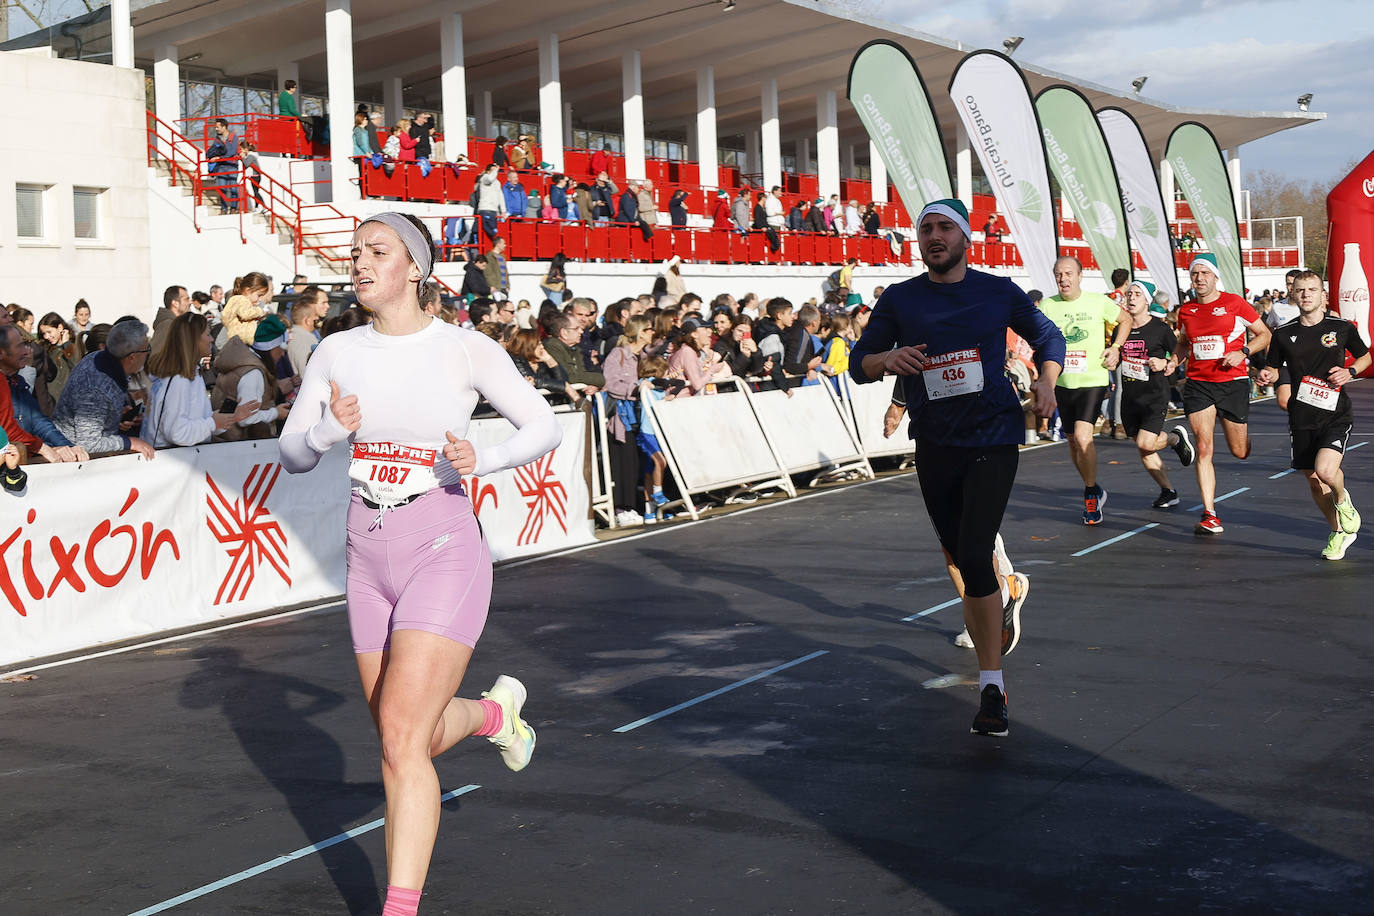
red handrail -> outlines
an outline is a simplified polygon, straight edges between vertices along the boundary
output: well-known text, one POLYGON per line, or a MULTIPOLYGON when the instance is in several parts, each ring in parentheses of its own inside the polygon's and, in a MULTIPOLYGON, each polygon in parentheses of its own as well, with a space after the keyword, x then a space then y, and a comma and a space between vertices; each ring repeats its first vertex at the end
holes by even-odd
POLYGON ((158 161, 166 163, 174 180, 183 175, 188 179, 192 192, 192 220, 197 234, 201 231, 198 220, 197 206, 201 198, 202 188, 203 158, 201 150, 149 110, 147 114, 147 154, 149 166, 155 166, 158 161))

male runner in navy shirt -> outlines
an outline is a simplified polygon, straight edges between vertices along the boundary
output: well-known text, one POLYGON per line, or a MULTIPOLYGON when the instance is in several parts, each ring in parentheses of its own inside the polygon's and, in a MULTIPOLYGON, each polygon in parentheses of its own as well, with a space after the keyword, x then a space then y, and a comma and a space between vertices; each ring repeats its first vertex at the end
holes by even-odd
POLYGON ((858 383, 872 382, 890 373, 900 375, 910 413, 910 433, 917 442, 916 467, 926 507, 942 546, 953 560, 965 583, 964 618, 979 660, 980 709, 970 732, 997 737, 1008 735, 1007 702, 1001 667, 1003 608, 993 557, 994 545, 1014 480, 1025 424, 1018 396, 1003 372, 1008 327, 1033 345, 1040 375, 1032 387, 1037 415, 1048 418, 1055 410, 1054 388, 1065 359, 1065 340, 1058 328, 1010 280, 968 268, 965 254, 971 238, 966 207, 956 199, 928 203, 918 219, 918 245, 929 272, 886 289, 850 359, 850 375, 858 383))

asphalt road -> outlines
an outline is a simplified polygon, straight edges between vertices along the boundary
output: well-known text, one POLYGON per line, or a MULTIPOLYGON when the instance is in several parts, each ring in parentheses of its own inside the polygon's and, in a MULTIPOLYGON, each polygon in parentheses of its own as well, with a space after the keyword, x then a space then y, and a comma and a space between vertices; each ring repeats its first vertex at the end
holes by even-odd
MULTIPOLYGON (((1369 912, 1374 893, 1374 805, 1371 794, 1374 536, 1362 536, 1341 563, 1319 559, 1325 532, 1300 475, 1288 474, 1285 419, 1271 401, 1254 406, 1254 457, 1217 460, 1224 536, 1195 538, 1196 480, 1165 455, 1184 505, 1165 513, 1148 507, 1156 492, 1128 443, 1098 441, 1109 499, 1102 527, 1081 525, 1080 487, 1063 446, 1026 451, 1003 533, 1012 557, 1032 581, 1021 644, 1006 664, 1012 735, 997 741, 967 734, 977 704, 974 655, 951 644, 961 625, 957 605, 904 621, 953 597, 912 475, 887 478, 499 569, 492 615, 462 693, 473 697, 503 671, 523 678, 540 744, 530 768, 513 775, 485 741, 466 741, 437 762, 445 790, 476 786, 446 803, 422 914, 729 914, 1369 912), (700 700, 626 731, 625 725, 700 700)), ((1 911, 8 914, 378 914, 385 875, 377 746, 356 682, 344 614, 336 608, 44 670, 31 680, 0 684, 1 911), (367 828, 320 851, 307 848, 355 828, 367 828)), ((1374 520, 1374 446, 1347 455, 1352 492, 1374 520)), ((1357 391, 1357 417, 1374 418, 1374 390, 1357 391)))

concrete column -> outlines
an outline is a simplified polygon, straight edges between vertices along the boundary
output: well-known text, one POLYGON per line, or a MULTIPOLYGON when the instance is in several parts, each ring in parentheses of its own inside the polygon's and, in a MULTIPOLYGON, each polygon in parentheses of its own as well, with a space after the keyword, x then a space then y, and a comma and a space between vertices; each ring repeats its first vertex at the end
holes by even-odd
POLYGON ((796 147, 797 169, 798 173, 807 174, 811 174, 811 141, 809 137, 801 137, 796 142, 796 147))
POLYGON ((856 146, 852 144, 847 144, 844 148, 843 153, 844 157, 843 161, 844 177, 852 179, 856 177, 857 168, 856 151, 856 146))
POLYGON ((756 176, 762 174, 761 137, 759 131, 750 131, 746 136, 746 172, 756 176))
POLYGON ((691 161, 694 155, 698 145, 698 137, 697 128, 695 120, 691 120, 684 125, 686 141, 685 142, 684 161, 691 161))
POLYGON ((885 162, 881 158, 877 145, 870 140, 869 145, 870 170, 871 174, 871 201, 878 203, 888 203, 888 181, 885 162))
POLYGON ((539 71, 540 141, 543 161, 549 162, 558 173, 564 170, 563 106, 561 92, 558 36, 553 32, 541 36, 538 43, 539 71))
POLYGON ((569 148, 574 145, 573 134, 573 129, 572 106, 571 102, 563 101, 563 144, 565 148, 569 148))
POLYGON ((761 128, 763 161, 762 166, 764 188, 769 190, 782 184, 782 170, 779 113, 778 108, 778 85, 776 77, 764 81, 761 91, 762 124, 761 128))
POLYGON ((956 194, 958 198, 971 212, 973 208, 972 171, 972 151, 966 130, 961 119, 956 119, 956 194))
POLYGON ((331 200, 336 203, 358 200, 360 196, 358 186, 353 180, 357 169, 350 157, 355 98, 352 35, 351 0, 325 0, 325 31, 330 134, 331 200))
POLYGON ((403 116, 404 105, 403 98, 403 77, 388 77, 383 80, 383 97, 384 115, 387 125, 395 125, 403 116))
POLYGON ((482 90, 475 93, 476 120, 476 136, 488 139, 494 138, 493 119, 493 103, 491 90, 482 90))
POLYGON ((1244 221, 1247 217, 1244 206, 1244 198, 1242 186, 1242 180, 1241 161, 1238 154, 1238 148, 1232 148, 1227 151, 1227 169, 1234 200, 1234 205, 1237 221, 1244 221))
POLYGON ((837 119, 837 98, 835 90, 827 90, 817 96, 817 144, 816 153, 819 196, 827 198, 840 192, 839 145, 837 119))
MULTIPOLYGON (((176 45, 162 45, 157 48, 154 57, 153 69, 156 116, 179 133, 185 133, 179 123, 181 116, 178 53, 176 45)), ((164 156, 170 156, 171 152, 170 146, 159 143, 159 147, 164 156)))
POLYGON ((459 153, 466 154, 468 150, 467 139, 467 93, 462 18, 460 13, 443 14, 440 19, 441 93, 442 116, 446 158, 453 162, 459 153))
POLYGON ((1177 212, 1175 204, 1175 180, 1171 164, 1166 158, 1160 162, 1160 177, 1161 191, 1164 201, 1166 219, 1173 222, 1177 217, 1177 212))
POLYGON ((623 135, 623 152, 625 157, 626 177, 632 179, 642 179, 646 177, 645 132, 642 87, 641 56, 638 50, 624 52, 622 59, 623 135))
MULTIPOLYGON (((276 73, 276 90, 278 94, 285 89, 286 80, 291 80, 297 82, 297 99, 301 95, 299 87, 300 80, 299 73, 299 64, 294 61, 282 61, 277 64, 276 73)), ((276 113, 277 100, 273 98, 274 113, 276 113)), ((298 101, 298 109, 300 106, 298 101)))
POLYGON ((111 0, 110 7, 112 54, 112 64, 117 67, 130 68, 134 67, 134 45, 131 18, 131 0, 111 0))
POLYGON ((701 186, 714 189, 719 186, 718 145, 713 65, 697 68, 696 75, 697 97, 696 142, 691 151, 698 163, 701 186))

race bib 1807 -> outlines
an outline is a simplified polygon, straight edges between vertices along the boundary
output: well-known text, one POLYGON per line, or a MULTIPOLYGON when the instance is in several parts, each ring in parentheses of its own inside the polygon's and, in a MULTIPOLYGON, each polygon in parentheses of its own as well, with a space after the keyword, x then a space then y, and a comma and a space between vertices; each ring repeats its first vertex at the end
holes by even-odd
POLYGON ((1339 389, 1314 376, 1304 376, 1301 382, 1296 396, 1298 401, 1323 410, 1330 411, 1336 410, 1339 403, 1339 389))
POLYGON ((354 444, 349 476, 365 497, 380 505, 391 505, 428 491, 439 484, 433 468, 437 450, 387 442, 359 442, 354 444))
POLYGON ((1195 359, 1219 359, 1223 357, 1225 352, 1225 344, 1223 339, 1219 334, 1195 338, 1192 343, 1192 354, 1195 359))
POLYGON ((979 350, 974 349, 956 351, 932 357, 923 373, 928 400, 933 401, 956 396, 980 392, 984 386, 984 374, 979 350))

